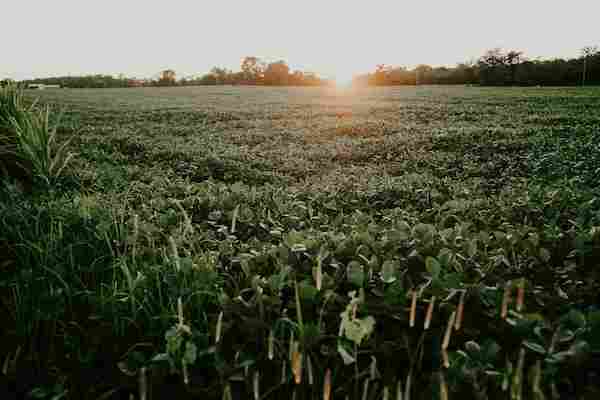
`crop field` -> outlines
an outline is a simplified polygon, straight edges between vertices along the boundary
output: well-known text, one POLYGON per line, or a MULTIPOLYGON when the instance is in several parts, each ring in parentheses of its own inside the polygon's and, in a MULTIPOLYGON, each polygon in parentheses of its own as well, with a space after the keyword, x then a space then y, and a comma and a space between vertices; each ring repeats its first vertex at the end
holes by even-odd
POLYGON ((3 317, 0 385, 25 398, 62 399, 259 399, 594 399, 600 394, 600 88, 502 88, 425 86, 397 88, 336 88, 196 87, 165 88, 48 90, 27 93, 60 114, 58 136, 75 155, 63 175, 40 190, 4 183, 0 192, 0 306, 3 317))

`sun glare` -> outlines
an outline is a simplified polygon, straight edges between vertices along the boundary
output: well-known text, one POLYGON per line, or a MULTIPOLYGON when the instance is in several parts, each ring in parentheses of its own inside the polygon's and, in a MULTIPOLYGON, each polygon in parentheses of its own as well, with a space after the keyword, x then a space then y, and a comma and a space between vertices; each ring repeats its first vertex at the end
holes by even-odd
POLYGON ((336 89, 337 88, 342 88, 340 89, 348 88, 351 86, 352 82, 350 79, 344 78, 336 78, 334 82, 335 82, 336 89))

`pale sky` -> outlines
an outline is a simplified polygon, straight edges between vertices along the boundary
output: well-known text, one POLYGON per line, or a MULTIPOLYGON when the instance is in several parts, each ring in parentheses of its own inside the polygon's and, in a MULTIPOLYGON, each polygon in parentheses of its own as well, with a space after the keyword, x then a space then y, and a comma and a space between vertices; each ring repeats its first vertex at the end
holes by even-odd
POLYGON ((584 45, 600 45, 600 0, 446 0, 442 1, 366 0, 257 0, 251 1, 211 0, 0 0, 0 78, 26 79, 36 77, 101 73, 143 77, 151 77, 166 68, 174 69, 178 76, 207 73, 214 65, 238 70, 243 56, 254 55, 268 61, 283 59, 294 69, 310 71, 345 82, 355 74, 372 71, 378 63, 410 67, 423 63, 435 66, 449 65, 479 57, 488 48, 499 47, 522 50, 528 57, 575 57, 584 45))

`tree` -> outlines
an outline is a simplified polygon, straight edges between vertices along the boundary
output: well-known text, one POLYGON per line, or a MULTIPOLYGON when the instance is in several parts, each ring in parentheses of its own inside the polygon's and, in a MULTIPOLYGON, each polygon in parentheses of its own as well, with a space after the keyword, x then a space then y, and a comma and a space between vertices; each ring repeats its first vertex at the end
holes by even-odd
POLYGON ((375 86, 379 85, 394 84, 388 81, 388 74, 392 71, 392 67, 384 64, 377 64, 374 72, 372 76, 370 84, 377 85, 375 86))
POLYGON ((230 74, 232 73, 225 68, 214 67, 210 72, 215 78, 216 84, 229 84, 231 83, 230 74))
POLYGON ((518 65, 520 65, 522 61, 523 52, 511 50, 504 57, 504 61, 505 65, 507 65, 510 70, 511 84, 515 84, 516 73, 518 65))
POLYGON ((501 48, 493 48, 495 49, 488 50, 478 61, 480 72, 480 83, 486 85, 505 85, 509 79, 509 69, 506 63, 506 56, 501 48))
POLYGON ((415 68, 415 76, 416 82, 415 80, 416 85, 422 84, 426 84, 431 83, 429 79, 430 79, 429 75, 430 75, 433 69, 431 66, 423 64, 419 65, 415 68))
POLYGON ((271 85, 287 85, 289 78, 289 68, 285 61, 281 60, 276 62, 270 63, 267 67, 264 73, 264 79, 266 84, 271 85))
POLYGON ((585 46, 581 51, 583 59, 583 65, 582 82, 582 86, 585 86, 586 81, 587 65, 588 58, 595 55, 599 52, 599 50, 597 46, 585 46))
POLYGON ((166 70, 161 71, 160 76, 158 83, 159 85, 164 86, 171 86, 175 85, 176 79, 176 74, 174 70, 168 69, 166 70))
POLYGON ((505 56, 503 53, 501 48, 495 48, 489 50, 479 59, 479 63, 491 67, 502 65, 504 65, 505 56))
POLYGON ((259 58, 252 56, 248 56, 243 59, 241 66, 242 73, 245 81, 253 83, 258 83, 263 77, 265 70, 265 64, 259 58))
POLYGON ((465 63, 459 63, 454 71, 454 79, 452 83, 461 84, 473 84, 479 82, 479 70, 476 65, 472 62, 467 62, 465 63))

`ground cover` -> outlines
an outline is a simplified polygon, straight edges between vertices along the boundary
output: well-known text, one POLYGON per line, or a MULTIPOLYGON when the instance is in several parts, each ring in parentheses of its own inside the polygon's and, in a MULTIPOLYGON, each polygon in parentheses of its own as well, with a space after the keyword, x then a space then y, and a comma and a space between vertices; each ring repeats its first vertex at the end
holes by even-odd
POLYGON ((5 317, 1 347, 5 386, 30 397, 88 399, 141 397, 159 399, 177 394, 191 398, 424 398, 595 398, 598 394, 599 336, 600 176, 600 90, 596 89, 431 87, 366 89, 228 87, 53 90, 27 93, 63 111, 57 135, 75 155, 63 175, 29 191, 4 178, 0 206, 0 299, 5 317))

